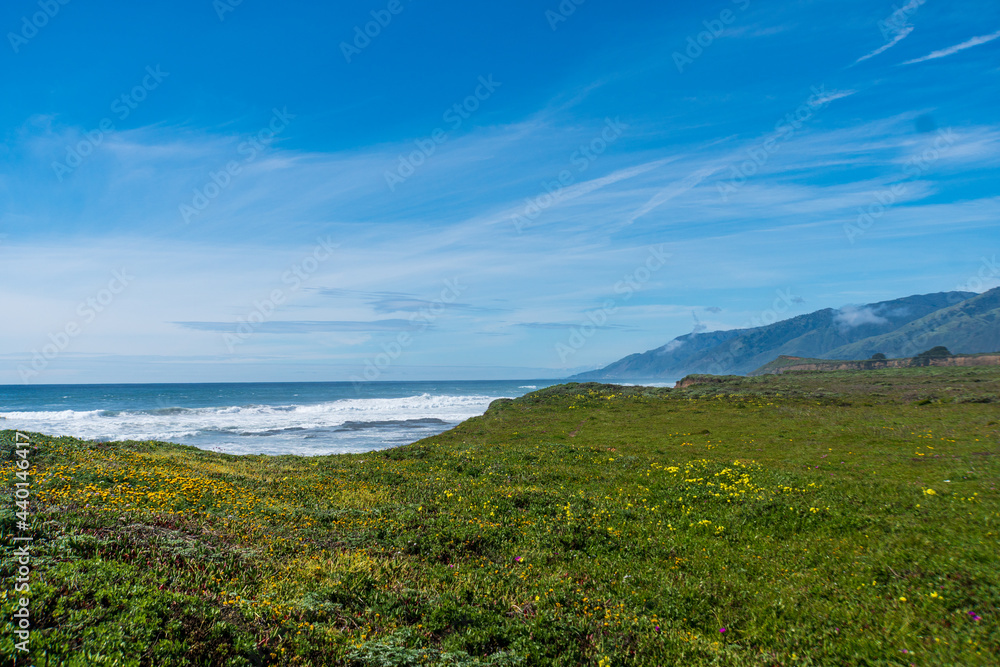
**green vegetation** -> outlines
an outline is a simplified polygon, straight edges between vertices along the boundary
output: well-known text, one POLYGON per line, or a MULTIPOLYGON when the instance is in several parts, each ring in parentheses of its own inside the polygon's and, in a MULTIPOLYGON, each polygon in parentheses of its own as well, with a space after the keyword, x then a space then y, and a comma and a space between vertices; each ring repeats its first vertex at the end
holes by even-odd
MULTIPOLYGON (((35 665, 232 665, 994 665, 1000 663, 1000 570, 997 566, 1000 368, 982 367, 728 377, 678 390, 587 384, 562 385, 493 404, 487 414, 439 436, 383 453, 315 458, 227 456, 158 442, 97 443, 33 435, 34 541, 31 592, 35 665)), ((3 577, 10 582, 15 568, 7 537, 15 533, 13 432, 3 433, 3 577)), ((7 586, 2 600, 4 617, 10 620, 15 598, 7 586)), ((13 655, 10 626, 0 639, 2 655, 13 655)))
POLYGON ((947 348, 943 346, 935 346, 935 347, 920 353, 915 357, 922 358, 944 358, 953 356, 947 348))
POLYGON ((795 366, 805 364, 825 365, 835 363, 825 359, 795 357, 782 355, 748 374, 752 376, 774 373, 789 366, 795 366))
MULTIPOLYGON (((944 346, 937 346, 913 357, 888 359, 884 355, 876 354, 869 360, 844 360, 810 359, 782 355, 748 374, 752 376, 774 373, 825 371, 863 371, 939 366, 1000 366, 1000 352, 952 355, 944 346)), ((692 378, 699 378, 707 376, 691 375, 684 379, 687 383, 692 378)))
POLYGON ((914 320, 895 330, 844 345, 822 356, 829 358, 850 359, 863 359, 875 352, 882 352, 891 357, 901 357, 912 356, 920 350, 928 347, 945 346, 949 349, 961 353, 990 352, 1000 350, 1000 328, 997 323, 1000 312, 1000 288, 995 288, 964 300, 955 300, 956 293, 950 293, 948 306, 914 320))

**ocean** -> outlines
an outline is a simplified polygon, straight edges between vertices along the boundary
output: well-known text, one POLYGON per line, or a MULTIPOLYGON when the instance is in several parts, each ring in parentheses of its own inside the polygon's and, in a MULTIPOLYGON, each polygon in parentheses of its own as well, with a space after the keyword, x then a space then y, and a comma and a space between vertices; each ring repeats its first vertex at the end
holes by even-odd
POLYGON ((528 380, 524 381, 470 381, 434 382, 173 384, 70 385, 32 385, 0 386, 0 429, 16 429, 102 441, 133 439, 167 441, 230 454, 317 455, 370 452, 406 444, 444 431, 473 416, 481 415, 494 399, 513 398, 557 382, 528 380))

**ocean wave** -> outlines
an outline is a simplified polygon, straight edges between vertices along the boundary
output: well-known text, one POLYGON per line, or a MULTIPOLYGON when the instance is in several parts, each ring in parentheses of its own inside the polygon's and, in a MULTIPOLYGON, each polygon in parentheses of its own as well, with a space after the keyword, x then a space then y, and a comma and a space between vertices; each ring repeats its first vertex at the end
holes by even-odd
POLYGON ((138 410, 75 410, 20 412, 0 412, 10 425, 26 430, 98 440, 152 440, 197 443, 202 440, 216 444, 235 443, 248 438, 269 438, 286 441, 325 436, 336 441, 336 433, 385 433, 408 431, 417 435, 422 428, 438 430, 482 413, 497 396, 475 395, 453 396, 424 393, 402 398, 368 398, 342 399, 313 404, 255 405, 236 405, 212 407, 186 407, 169 406, 138 410))
POLYGON ((447 426, 449 422, 436 418, 422 418, 418 419, 394 420, 359 422, 349 421, 339 426, 338 431, 357 431, 366 429, 395 428, 422 428, 440 426, 447 426))

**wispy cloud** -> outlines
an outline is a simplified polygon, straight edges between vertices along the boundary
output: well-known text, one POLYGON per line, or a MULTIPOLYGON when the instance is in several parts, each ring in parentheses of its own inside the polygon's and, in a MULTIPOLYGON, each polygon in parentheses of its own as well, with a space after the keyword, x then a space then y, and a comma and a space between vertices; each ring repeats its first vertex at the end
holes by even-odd
POLYGON ((881 54, 895 46, 912 33, 914 29, 912 26, 906 26, 894 36, 892 40, 884 44, 880 47, 865 55, 857 59, 854 64, 855 65, 881 54))
MULTIPOLYGON (((646 173, 674 161, 677 158, 666 158, 618 170, 605 176, 582 182, 566 188, 555 196, 552 203, 548 208, 552 208, 596 192, 604 188, 646 173)), ((474 220, 475 224, 494 225, 504 223, 509 224, 513 217, 523 213, 526 205, 522 205, 515 208, 509 208, 497 214, 482 219, 474 220)))
MULTIPOLYGON (((518 323, 516 326, 528 329, 547 330, 568 330, 581 327, 581 323, 557 323, 535 322, 527 322, 523 323, 518 323)), ((598 329, 634 330, 635 328, 621 325, 606 324, 602 325, 591 325, 598 329)))
POLYGON ((722 34, 727 37, 741 37, 754 38, 771 36, 785 32, 795 27, 795 25, 790 23, 769 26, 756 23, 754 24, 730 28, 722 34))
POLYGON ((705 331, 709 328, 698 318, 696 313, 693 310, 691 314, 694 322, 692 330, 692 333, 700 333, 705 331))
POLYGON ((957 45, 936 51, 922 57, 904 62, 903 65, 915 64, 927 61, 946 57, 967 49, 993 41, 1000 38, 1000 31, 986 35, 974 37, 957 45))
POLYGON ((831 102, 851 96, 857 93, 857 90, 849 89, 847 90, 836 90, 827 92, 825 95, 819 95, 812 100, 812 104, 817 107, 826 105, 831 102))
MULTIPOLYGON (((373 308, 376 313, 382 314, 398 312, 416 312, 440 305, 440 302, 420 298, 412 294, 397 292, 373 292, 357 290, 334 288, 319 288, 319 293, 323 296, 335 298, 349 298, 360 299, 373 308)), ((460 310, 478 312, 501 312, 501 309, 481 307, 466 303, 448 302, 446 305, 449 310, 460 310)))
MULTIPOLYGON (((288 298, 237 353, 218 358, 243 374, 245 360, 356 360, 380 351, 384 338, 413 328, 408 316, 433 307, 444 280, 459 277, 468 288, 425 336, 419 336, 400 364, 500 364, 540 367, 554 363, 553 346, 605 299, 617 298, 617 312, 576 361, 599 364, 638 350, 656 348, 680 332, 740 325, 774 300, 774 287, 799 289, 812 306, 841 305, 852 289, 900 294, 938 289, 945 270, 961 261, 979 262, 978 248, 995 226, 1000 202, 989 188, 1000 162, 1000 127, 984 111, 989 96, 968 72, 874 95, 882 82, 839 80, 810 101, 819 107, 852 94, 850 105, 833 105, 814 119, 787 121, 802 96, 801 79, 784 70, 753 69, 757 55, 747 42, 740 58, 761 77, 734 77, 731 63, 716 81, 708 61, 652 105, 645 98, 663 87, 649 62, 600 60, 606 69, 584 72, 585 81, 603 81, 580 94, 574 85, 541 112, 518 116, 538 99, 522 100, 505 115, 480 115, 435 150, 407 184, 390 193, 382 175, 415 149, 413 140, 374 133, 370 143, 335 149, 339 141, 308 142, 309 120, 248 163, 190 224, 183 225, 177 208, 234 157, 244 136, 231 129, 188 129, 162 122, 114 132, 60 186, 48 165, 85 137, 87 127, 45 130, 41 119, 5 143, 16 159, 0 161, 1 229, 0 304, 26 317, 0 335, 0 347, 24 359, 108 281, 109 269, 124 265, 137 274, 136 284, 70 345, 73 352, 154 353, 179 360, 219 352, 223 337, 277 288, 288 298), (934 144, 934 134, 914 132, 914 119, 931 112, 943 123, 959 104, 969 106, 954 144, 916 181, 906 169, 934 144), (862 246, 847 247, 842 230, 879 191, 906 182, 862 246), (620 114, 630 130, 581 168, 573 157, 596 141, 604 119, 620 114), (572 183, 556 191, 528 235, 516 233, 510 218, 547 195, 562 170, 572 171, 572 183), (669 244, 671 266, 625 298, 621 292, 641 276, 648 247, 669 244), (298 287, 297 277, 319 236, 330 236, 341 248, 298 287), (755 165, 744 186, 727 203, 718 190, 743 164, 755 165), (955 249, 931 259, 927 247, 955 249), (762 147, 775 139, 773 152, 761 159, 762 147)), ((913 33, 900 17, 858 62, 883 54, 913 33)), ((801 63, 811 82, 831 77, 828 61, 810 71, 807 50, 801 63)), ((837 58, 843 65, 865 50, 849 46, 837 58)), ((980 37, 926 59, 986 42, 980 37)), ((794 17, 797 26, 820 25, 813 16, 794 17)))
POLYGON ((843 332, 853 328, 867 324, 880 325, 888 323, 888 320, 877 313, 869 306, 860 307, 851 305, 847 305, 840 309, 834 316, 834 321, 843 332))
POLYGON ((626 224, 631 224, 671 200, 695 188, 705 180, 722 168, 720 164, 699 169, 690 174, 678 183, 673 183, 661 190, 627 219, 626 224))
MULTIPOLYGON (((427 329, 429 324, 400 319, 387 319, 367 322, 359 321, 280 321, 264 322, 255 328, 255 332, 267 334, 300 334, 341 332, 364 333, 410 331, 427 329)), ((174 322, 179 326, 193 330, 223 333, 233 332, 238 325, 232 322, 174 322)))

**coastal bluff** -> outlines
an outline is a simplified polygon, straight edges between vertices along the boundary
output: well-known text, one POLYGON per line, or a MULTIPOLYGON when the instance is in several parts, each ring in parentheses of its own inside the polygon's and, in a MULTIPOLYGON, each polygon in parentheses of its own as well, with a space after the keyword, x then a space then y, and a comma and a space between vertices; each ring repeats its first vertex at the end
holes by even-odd
POLYGON ((772 362, 748 374, 752 376, 800 371, 835 371, 872 370, 923 367, 959 367, 996 366, 1000 365, 1000 353, 987 353, 983 354, 958 354, 938 357, 930 356, 920 356, 909 358, 853 360, 821 360, 782 355, 772 362))

